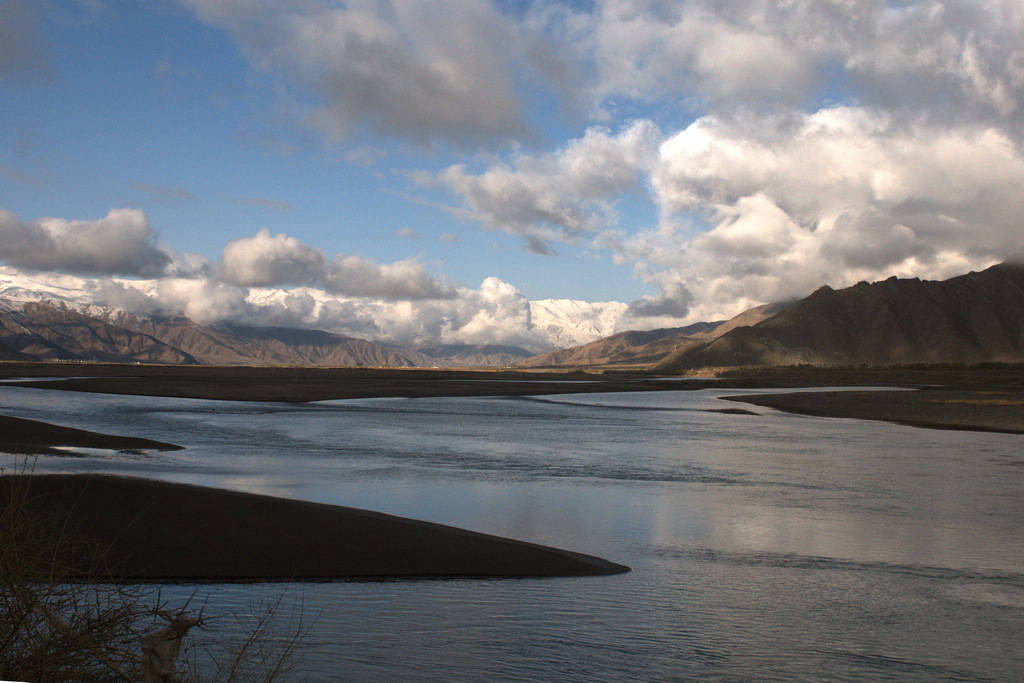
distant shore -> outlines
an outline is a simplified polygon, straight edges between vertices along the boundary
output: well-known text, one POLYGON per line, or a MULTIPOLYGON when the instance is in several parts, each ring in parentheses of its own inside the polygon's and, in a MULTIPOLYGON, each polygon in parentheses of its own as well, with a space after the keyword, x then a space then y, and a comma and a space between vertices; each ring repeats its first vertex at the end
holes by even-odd
POLYGON ((784 389, 806 387, 865 388, 851 391, 820 391, 734 396, 730 400, 811 416, 884 421, 925 428, 1024 434, 1024 365, 993 366, 957 367, 932 366, 893 368, 765 368, 726 373, 726 377, 745 382, 751 387, 784 389), (909 388, 914 391, 871 390, 875 387, 909 388))
POLYGON ((810 416, 884 421, 922 428, 979 431, 1024 434, 1024 396, 996 391, 970 391, 947 389, 921 389, 910 392, 896 391, 835 391, 748 395, 724 397, 729 400, 810 416))
POLYGON ((779 394, 743 398, 744 402, 803 414, 888 421, 924 427, 1024 433, 1024 365, 961 367, 936 366, 873 368, 758 368, 723 371, 714 378, 661 377, 640 372, 620 372, 394 369, 353 368, 129 365, 74 363, 7 363, 0 363, 0 378, 37 378, 42 381, 19 382, 17 386, 73 391, 241 401, 301 402, 340 399, 403 397, 547 395, 551 394, 747 388, 780 389, 779 394), (809 387, 895 387, 917 389, 915 393, 871 391, 815 395, 786 393, 787 389, 809 387))
POLYGON ((685 388, 677 380, 665 380, 641 373, 594 374, 579 372, 541 372, 506 370, 466 370, 339 368, 263 366, 186 366, 65 363, 10 363, 0 363, 0 378, 22 378, 17 386, 68 391, 241 401, 302 402, 341 399, 403 397, 548 395, 553 394, 622 391, 643 391, 685 388), (42 381, 27 381, 35 377, 42 381))

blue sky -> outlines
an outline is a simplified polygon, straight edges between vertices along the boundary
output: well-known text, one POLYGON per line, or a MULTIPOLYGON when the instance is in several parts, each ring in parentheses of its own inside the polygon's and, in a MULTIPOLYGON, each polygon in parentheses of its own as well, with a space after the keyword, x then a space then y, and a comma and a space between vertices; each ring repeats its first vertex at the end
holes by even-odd
MULTIPOLYGON (((310 286, 344 299, 385 302, 390 311, 415 309, 418 321, 438 314, 454 336, 490 301, 485 280, 521 301, 554 298, 630 303, 620 327, 652 327, 726 317, 753 305, 806 294, 824 282, 836 287, 895 275, 941 278, 989 265, 1021 251, 1024 201, 1024 10, 1018 2, 720 2, 609 1, 596 3, 282 0, 0 0, 0 240, 0 261, 23 271, 70 272, 95 278, 203 280, 203 292, 310 286)), ((502 330, 499 306, 483 316, 502 330)))

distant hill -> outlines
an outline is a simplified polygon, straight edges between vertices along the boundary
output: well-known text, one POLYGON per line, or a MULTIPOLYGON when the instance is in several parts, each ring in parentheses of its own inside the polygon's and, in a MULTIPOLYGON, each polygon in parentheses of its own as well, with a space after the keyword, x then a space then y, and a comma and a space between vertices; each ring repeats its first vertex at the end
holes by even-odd
POLYGON ((838 291, 825 286, 768 319, 748 327, 739 327, 710 341, 679 349, 655 367, 656 371, 671 372, 704 367, 801 364, 834 365, 840 364, 871 365, 959 362, 1024 361, 1024 265, 1005 263, 940 282, 893 278, 872 284, 862 283, 838 291))
POLYGON ((75 309, 63 303, 42 301, 17 305, 7 302, 0 309, 0 345, 41 360, 74 360, 179 364, 213 364, 232 365, 255 364, 352 365, 410 367, 416 364, 399 349, 317 330, 251 327, 234 324, 201 325, 185 317, 165 318, 75 309))
POLYGON ((530 352, 518 347, 487 345, 440 345, 411 348, 377 343, 318 330, 281 327, 259 327, 227 322, 204 325, 185 317, 142 316, 85 305, 77 307, 58 301, 17 302, 0 300, 0 360, 47 360, 182 364, 413 367, 463 367, 510 366, 531 356, 530 352))
POLYGON ((44 360, 84 360, 108 362, 140 362, 151 363, 196 364, 197 359, 178 348, 146 333, 131 330, 103 319, 86 314, 62 304, 32 302, 20 307, 9 305, 0 308, 0 343, 19 352, 44 360))
POLYGON ((739 326, 750 325, 765 319, 785 308, 790 302, 759 306, 749 310, 727 321, 702 322, 679 328, 668 328, 645 331, 626 331, 576 347, 549 352, 532 357, 520 363, 520 367, 550 368, 555 367, 645 367, 659 362, 671 355, 701 344, 739 326))
POLYGON ((441 367, 502 367, 514 365, 533 355, 528 351, 519 347, 496 345, 482 345, 450 344, 448 345, 418 346, 406 351, 422 367, 436 366, 441 367))
POLYGON ((566 349, 561 349, 534 356, 519 363, 519 367, 575 367, 620 364, 643 365, 662 359, 676 349, 679 344, 690 342, 689 335, 704 332, 715 327, 715 323, 699 323, 688 327, 659 329, 647 331, 625 331, 582 345, 566 349))

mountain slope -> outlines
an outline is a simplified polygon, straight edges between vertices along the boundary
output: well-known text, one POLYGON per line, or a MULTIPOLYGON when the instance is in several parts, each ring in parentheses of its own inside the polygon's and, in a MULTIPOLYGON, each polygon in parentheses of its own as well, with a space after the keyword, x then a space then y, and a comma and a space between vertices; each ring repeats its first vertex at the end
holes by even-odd
POLYGON ((195 358, 177 348, 145 333, 130 330, 70 308, 62 303, 30 302, 19 308, 9 304, 0 309, 0 342, 20 353, 28 354, 42 360, 81 360, 115 362, 133 362, 191 364, 198 363, 195 358))
POLYGON ((774 316, 753 326, 738 328, 714 340, 674 353, 655 368, 665 372, 716 366, 812 364, 826 365, 1009 361, 1024 361, 1024 265, 1005 263, 940 282, 893 278, 872 284, 862 283, 839 291, 825 286, 774 316))
POLYGON ((35 361, 40 360, 34 356, 20 352, 9 346, 3 343, 0 343, 0 361, 35 361))
POLYGON ((442 367, 501 367, 514 365, 531 356, 530 352, 519 347, 495 345, 446 344, 442 345, 418 346, 407 353, 416 360, 417 365, 423 367, 433 366, 442 367))
POLYGON ((46 360, 78 360, 180 364, 278 364, 348 366, 355 365, 410 367, 416 364, 401 350, 321 331, 275 327, 265 328, 233 324, 201 325, 185 317, 165 318, 155 317, 147 318, 125 313, 94 312, 87 307, 77 310, 62 303, 38 301, 19 305, 9 301, 0 307, 0 342, 15 351, 46 360))
POLYGON ((677 348, 679 344, 690 342, 690 335, 706 332, 709 328, 713 329, 715 323, 699 323, 688 327, 659 329, 647 331, 628 331, 619 333, 576 347, 556 350, 529 358, 519 363, 519 367, 545 367, 588 366, 618 364, 643 364, 660 360, 677 348))
POLYGON ((623 332, 576 347, 558 350, 535 356, 520 363, 520 367, 641 366, 647 366, 663 360, 672 354, 681 352, 718 337, 735 328, 752 325, 768 318, 786 308, 792 302, 784 302, 764 305, 750 309, 726 321, 696 323, 685 327, 623 332))

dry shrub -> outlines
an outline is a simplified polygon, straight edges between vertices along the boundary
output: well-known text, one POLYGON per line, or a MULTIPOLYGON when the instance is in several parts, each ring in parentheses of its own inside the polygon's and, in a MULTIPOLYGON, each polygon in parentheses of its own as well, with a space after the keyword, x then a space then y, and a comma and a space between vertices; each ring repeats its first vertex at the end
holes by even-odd
MULTIPOLYGON (((143 584, 125 584, 112 579, 101 548, 93 547, 71 536, 58 520, 36 518, 26 513, 31 492, 27 477, 12 477, 0 467, 0 485, 6 495, 0 515, 0 679, 41 683, 75 681, 83 683, 121 683, 125 681, 212 681, 279 681, 292 670, 293 658, 309 628, 302 621, 301 607, 282 619, 283 592, 277 600, 256 605, 251 613, 210 618, 187 604, 173 608, 163 600, 157 588, 143 584), (174 628, 181 632, 176 643, 167 642, 172 662, 159 671, 153 665, 152 652, 144 665, 142 637, 162 630, 173 638, 174 628), (88 558, 86 577, 70 571, 72 563, 80 567, 82 557, 88 558)), ((32 474, 28 462, 17 463, 14 474, 32 474)))

